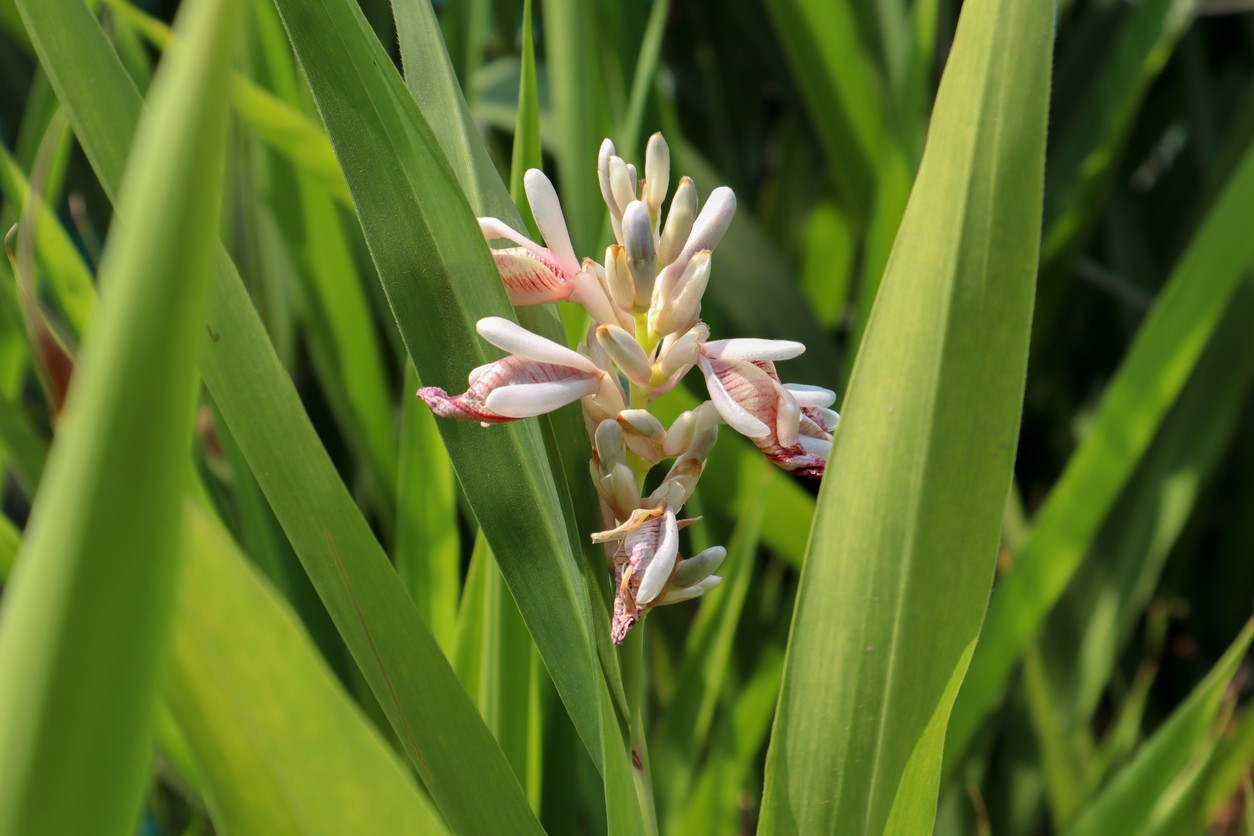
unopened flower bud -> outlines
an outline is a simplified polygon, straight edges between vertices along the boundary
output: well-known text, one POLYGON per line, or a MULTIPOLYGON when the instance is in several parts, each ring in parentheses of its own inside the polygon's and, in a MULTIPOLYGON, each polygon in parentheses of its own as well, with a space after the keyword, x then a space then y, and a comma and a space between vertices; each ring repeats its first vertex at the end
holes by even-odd
POLYGON ((647 461, 656 462, 661 458, 661 450, 666 437, 665 429, 659 420, 645 409, 628 409, 619 413, 617 419, 623 430, 625 443, 629 449, 647 461))
POLYGON ((611 158, 615 156, 616 150, 612 141, 608 137, 601 144, 598 155, 598 179, 602 196, 613 217, 621 219, 621 210, 614 199, 611 183, 610 162, 611 158))
POLYGON ((665 429, 661 422, 651 412, 641 409, 627 409, 618 414, 618 421, 620 426, 624 426, 626 432, 633 431, 651 440, 660 441, 665 435, 665 429))
POLYGON ((626 462, 626 450, 622 430, 616 421, 608 419, 598 423, 594 437, 595 450, 602 474, 606 476, 617 464, 626 462))
POLYGON ((670 381, 673 377, 676 381, 693 365, 697 362, 699 345, 708 337, 708 327, 699 322, 681 336, 671 340, 675 335, 671 334, 664 340, 659 353, 658 363, 659 373, 664 380, 670 381))
POLYGON ((721 546, 713 546, 690 558, 680 561, 671 581, 673 587, 688 587, 703 581, 719 569, 726 557, 726 549, 721 546))
POLYGON ((648 208, 642 201, 634 200, 625 208, 622 224, 628 266, 635 286, 635 308, 642 309, 649 306, 656 276, 656 254, 650 217, 648 208))
POLYGON ((676 418, 667 432, 663 447, 664 456, 679 456, 687 451, 704 431, 717 425, 720 419, 716 409, 711 402, 707 401, 692 410, 686 411, 676 418))
POLYGON ((597 339, 605 351, 632 383, 643 388, 649 386, 652 378, 652 364, 642 348, 632 335, 622 328, 614 325, 602 325, 597 328, 597 339))
POLYGON ((713 250, 721 240, 735 215, 736 203, 734 193, 728 187, 721 187, 714 190, 692 225, 690 233, 682 249, 663 270, 658 282, 674 282, 687 266, 689 260, 702 250, 713 250))
POLYGON ((663 266, 669 265, 679 255, 687 241, 697 215, 698 199, 694 183, 689 177, 682 177, 670 205, 658 248, 658 265, 663 266))
POLYGON ((668 588, 658 604, 672 604, 687 601, 702 595, 718 586, 723 579, 718 576, 710 576, 690 586, 681 586, 673 584, 668 588))
POLYGON ((669 149, 661 133, 652 134, 647 145, 645 171, 646 175, 644 199, 655 222, 658 216, 669 186, 670 160, 669 149))
POLYGON ((694 255, 678 279, 667 288, 662 283, 669 277, 664 273, 655 289, 653 304, 650 313, 650 328, 656 334, 670 334, 687 328, 694 323, 700 310, 702 298, 707 286, 711 270, 711 256, 709 250, 704 250, 694 255))
POLYGON ((628 266, 626 252, 624 247, 616 244, 607 248, 605 265, 607 285, 612 299, 617 307, 625 311, 632 311, 635 305, 635 287, 630 270, 628 266))
POLYGON ((664 502, 670 507, 682 507, 693 492, 705 466, 705 462, 717 438, 717 426, 711 426, 699 431, 690 445, 676 461, 661 484, 650 496, 650 500, 664 502))
POLYGON ((618 518, 625 518, 639 507, 639 494, 634 475, 626 463, 618 463, 598 481, 598 491, 610 506, 618 518))
POLYGON ((613 200, 621 214, 626 208, 635 198, 635 179, 634 174, 620 157, 612 156, 609 160, 610 187, 613 200))

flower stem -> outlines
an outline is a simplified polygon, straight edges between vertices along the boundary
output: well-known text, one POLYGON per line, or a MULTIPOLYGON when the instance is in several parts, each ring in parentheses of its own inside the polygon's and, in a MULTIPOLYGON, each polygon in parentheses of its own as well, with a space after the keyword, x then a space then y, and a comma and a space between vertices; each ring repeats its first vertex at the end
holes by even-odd
POLYGON ((649 836, 657 836, 658 831, 643 712, 644 696, 643 656, 644 652, 644 624, 642 620, 627 636, 622 646, 623 677, 629 712, 630 736, 629 746, 633 778, 645 833, 649 836))

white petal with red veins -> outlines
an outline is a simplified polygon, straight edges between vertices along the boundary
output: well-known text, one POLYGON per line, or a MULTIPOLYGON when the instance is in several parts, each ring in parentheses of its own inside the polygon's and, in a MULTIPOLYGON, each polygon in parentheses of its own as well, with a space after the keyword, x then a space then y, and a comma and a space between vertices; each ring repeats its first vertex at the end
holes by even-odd
POLYGON ((830 409, 819 407, 814 408, 819 415, 825 428, 829 433, 834 431, 840 420, 840 415, 835 411, 830 409))
POLYGON ((499 415, 510 418, 525 418, 545 414, 595 392, 599 384, 597 380, 584 377, 572 377, 559 380, 531 383, 523 383, 501 386, 487 394, 484 403, 489 410, 499 415))
POLYGON ((710 361, 702 354, 699 359, 699 364, 704 374, 711 400, 721 416, 733 429, 750 438, 759 438, 770 436, 772 431, 770 427, 754 416, 742 406, 728 393, 710 361))
POLYGON ((572 276, 580 270, 580 263, 575 254, 558 197, 554 188, 548 178, 539 169, 529 169, 524 176, 524 187, 538 228, 559 267, 572 276))
POLYGON ((558 272, 554 262, 536 255, 525 247, 492 250, 492 255, 499 274, 512 304, 518 306, 560 301, 569 298, 575 284, 564 279, 558 272))
POLYGON ((591 360, 575 351, 531 332, 516 323, 501 317, 485 317, 477 323, 476 330, 487 341, 498 348, 527 359, 569 367, 598 377, 603 373, 591 360))
POLYGON ((503 239, 512 241, 541 257, 552 259, 552 255, 546 248, 536 243, 498 219, 490 217, 482 217, 477 219, 482 233, 487 241, 503 239))
POLYGON ((662 532, 652 559, 645 569, 636 598, 637 604, 646 605, 654 600, 662 591, 670 577, 678 555, 678 529, 674 512, 668 508, 662 519, 662 532))

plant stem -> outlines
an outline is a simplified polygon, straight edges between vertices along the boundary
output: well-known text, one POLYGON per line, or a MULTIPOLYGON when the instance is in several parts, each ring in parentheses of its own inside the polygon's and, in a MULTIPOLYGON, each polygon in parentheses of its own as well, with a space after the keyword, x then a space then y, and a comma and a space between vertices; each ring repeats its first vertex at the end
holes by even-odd
POLYGON ((630 732, 629 748, 632 765, 632 772, 646 836, 657 836, 658 830, 643 712, 644 694, 643 656, 644 652, 644 622, 640 621, 628 634, 622 646, 623 681, 628 703, 630 732))

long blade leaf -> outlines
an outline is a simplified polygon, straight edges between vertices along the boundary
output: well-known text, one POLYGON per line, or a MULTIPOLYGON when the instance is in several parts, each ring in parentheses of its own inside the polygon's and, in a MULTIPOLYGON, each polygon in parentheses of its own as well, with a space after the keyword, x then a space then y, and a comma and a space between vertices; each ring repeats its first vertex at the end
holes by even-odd
POLYGON ((1039 236, 1052 25, 1051 4, 978 0, 966 3, 938 97, 922 163, 857 364, 819 500, 818 512, 801 581, 768 761, 761 833, 928 833, 934 820, 945 723, 974 646, 987 598, 1018 431, 1039 236))
POLYGON ((193 414, 193 379, 221 195, 218 171, 225 144, 226 101, 223 84, 231 53, 236 3, 205 0, 189 5, 180 19, 189 45, 162 73, 152 89, 152 105, 138 130, 119 212, 126 220, 114 228, 100 271, 108 291, 82 349, 57 440, 37 499, 26 543, 0 617, 0 833, 91 833, 132 833, 148 780, 148 760, 158 675, 165 648, 177 571, 179 495, 187 473, 193 414))

